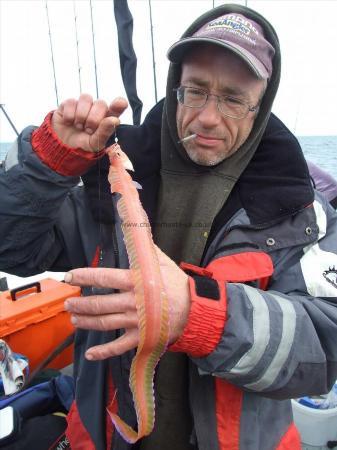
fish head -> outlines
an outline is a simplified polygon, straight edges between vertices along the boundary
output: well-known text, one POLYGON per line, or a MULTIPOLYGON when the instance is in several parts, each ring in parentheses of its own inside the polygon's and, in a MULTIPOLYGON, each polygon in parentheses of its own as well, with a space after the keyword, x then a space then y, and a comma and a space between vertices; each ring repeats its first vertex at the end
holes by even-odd
POLYGON ((114 167, 117 162, 121 163, 124 168, 125 169, 129 171, 134 171, 133 165, 128 157, 118 144, 117 145, 116 143, 106 149, 106 153, 108 154, 110 160, 110 164, 114 167))

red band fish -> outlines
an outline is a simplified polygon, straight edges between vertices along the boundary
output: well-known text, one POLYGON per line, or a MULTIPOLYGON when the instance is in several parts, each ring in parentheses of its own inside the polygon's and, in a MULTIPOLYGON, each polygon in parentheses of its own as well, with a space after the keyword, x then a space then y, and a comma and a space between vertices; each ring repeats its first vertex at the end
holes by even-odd
POLYGON ((162 278, 156 248, 152 238, 151 227, 147 216, 141 204, 136 187, 127 170, 133 170, 132 164, 118 144, 114 144, 106 150, 110 160, 110 168, 108 178, 111 185, 111 191, 121 194, 121 198, 117 201, 117 208, 122 221, 122 228, 130 265, 134 288, 139 330, 139 344, 131 365, 130 378, 130 384, 137 417, 138 431, 134 430, 116 414, 108 410, 111 419, 118 431, 127 442, 132 443, 149 434, 153 430, 155 418, 155 406, 153 380, 156 366, 161 356, 167 348, 169 336, 169 305, 162 278))

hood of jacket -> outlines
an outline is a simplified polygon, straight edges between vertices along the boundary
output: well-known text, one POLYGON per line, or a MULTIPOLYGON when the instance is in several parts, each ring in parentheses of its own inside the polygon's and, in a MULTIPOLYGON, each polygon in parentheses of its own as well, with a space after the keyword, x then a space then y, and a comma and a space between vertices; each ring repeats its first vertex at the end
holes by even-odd
POLYGON ((265 37, 275 49, 275 54, 273 60, 273 70, 252 129, 247 139, 235 153, 214 167, 207 167, 201 166, 191 161, 179 141, 176 122, 177 99, 173 89, 179 86, 181 74, 181 64, 171 63, 169 68, 162 126, 161 155, 161 181, 155 231, 155 239, 160 248, 177 262, 183 261, 199 265, 214 219, 223 207, 232 190, 253 156, 260 142, 268 121, 275 96, 279 85, 281 65, 280 49, 277 35, 274 29, 260 14, 249 8, 240 5, 226 4, 213 9, 199 17, 185 32, 181 38, 190 36, 207 22, 227 13, 235 13, 242 14, 260 24, 264 32, 265 37))

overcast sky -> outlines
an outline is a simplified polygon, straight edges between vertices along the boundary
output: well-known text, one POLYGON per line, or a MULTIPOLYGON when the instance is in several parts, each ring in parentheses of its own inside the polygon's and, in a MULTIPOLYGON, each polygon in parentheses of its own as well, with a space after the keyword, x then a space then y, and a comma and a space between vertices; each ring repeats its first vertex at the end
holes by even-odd
MULTIPOLYGON (((296 135, 337 135, 337 49, 337 1, 311 0, 248 0, 248 6, 264 15, 274 25, 280 39, 282 55, 282 74, 280 88, 275 101, 273 110, 296 135)), ((57 107, 48 29, 46 1, 42 0, 0 0, 0 102, 5 104, 6 110, 19 130, 30 124, 39 125, 48 111, 57 107)), ((81 82, 82 91, 96 96, 96 91, 89 0, 49 0, 47 4, 49 15, 59 101, 79 95, 81 82), (77 27, 78 53, 76 43, 75 14, 77 27), (82 75, 79 80, 78 66, 82 75)), ((164 97, 168 64, 165 54, 168 48, 199 15, 224 2, 209 0, 151 0, 152 10, 158 99, 164 97)), ((109 101, 124 93, 119 69, 118 50, 112 0, 92 0, 99 97, 109 101)), ((129 0, 129 6, 134 18, 134 45, 138 60, 137 86, 139 96, 144 103, 143 116, 155 102, 152 63, 151 33, 148 0, 129 0)), ((0 142, 12 141, 16 136, 0 110, 0 142)), ((125 113, 124 122, 131 123, 131 113, 125 113)), ((243 0, 230 3, 246 4, 243 0)))

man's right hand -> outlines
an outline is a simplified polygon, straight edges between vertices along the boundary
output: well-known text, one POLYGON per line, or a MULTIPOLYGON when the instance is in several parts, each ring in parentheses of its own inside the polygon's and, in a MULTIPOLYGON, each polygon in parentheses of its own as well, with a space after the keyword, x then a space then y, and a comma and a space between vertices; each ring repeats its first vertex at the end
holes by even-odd
POLYGON ((81 94, 78 100, 74 99, 69 99, 63 102, 53 114, 52 121, 52 127, 61 141, 70 147, 79 148, 89 152, 96 152, 103 149, 107 141, 120 123, 119 117, 124 111, 128 105, 127 101, 122 97, 117 98, 108 106, 106 102, 102 100, 93 101, 92 97, 87 94, 81 94))

